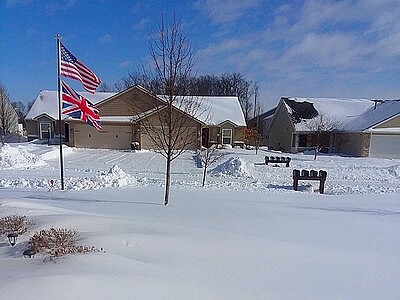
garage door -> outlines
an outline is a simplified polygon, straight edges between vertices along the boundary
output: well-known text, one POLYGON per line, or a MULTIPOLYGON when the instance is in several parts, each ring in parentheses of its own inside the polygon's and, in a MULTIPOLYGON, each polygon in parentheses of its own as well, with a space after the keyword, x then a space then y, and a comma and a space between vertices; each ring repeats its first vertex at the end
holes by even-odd
POLYGON ((75 124, 74 129, 74 141, 76 147, 91 148, 116 149, 131 149, 131 143, 132 139, 131 126, 126 126, 102 125, 102 131, 99 131, 92 127, 85 124, 75 124))
POLYGON ((370 157, 385 158, 395 158, 400 159, 400 135, 376 134, 372 134, 371 138, 370 151, 370 157))

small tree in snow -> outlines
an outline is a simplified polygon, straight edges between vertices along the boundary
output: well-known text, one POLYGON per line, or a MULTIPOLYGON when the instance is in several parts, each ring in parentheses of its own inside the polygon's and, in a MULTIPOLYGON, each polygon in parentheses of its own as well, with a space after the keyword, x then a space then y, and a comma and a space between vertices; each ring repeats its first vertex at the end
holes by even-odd
POLYGON ((208 167, 210 166, 221 158, 227 153, 223 152, 216 147, 216 145, 212 145, 211 147, 207 148, 202 148, 199 154, 202 164, 203 170, 202 185, 204 188, 205 184, 208 167))
POLYGON ((15 111, 10 102, 10 98, 8 92, 4 86, 0 81, 0 135, 1 133, 0 142, 3 144, 7 135, 16 131, 18 122, 18 117, 15 111))
POLYGON ((255 147, 255 152, 257 155, 260 145, 262 135, 255 129, 245 129, 245 137, 246 143, 247 143, 255 147))
MULTIPOLYGON (((171 165, 174 160, 195 144, 199 144, 200 138, 199 134, 200 128, 196 119, 207 113, 206 108, 201 98, 190 96, 189 81, 192 75, 196 58, 188 38, 183 33, 181 24, 174 16, 171 24, 167 27, 163 16, 158 29, 152 36, 149 43, 149 47, 152 64, 150 68, 143 67, 140 77, 147 83, 147 87, 151 93, 155 95, 154 108, 152 112, 152 118, 140 118, 138 123, 143 131, 155 147, 156 151, 166 158, 166 178, 164 198, 164 205, 168 205, 169 200, 171 177, 171 165), (157 96, 161 91, 164 95, 161 102, 157 96)), ((142 113, 139 109, 138 114, 142 113)))
POLYGON ((343 124, 337 120, 324 114, 319 114, 307 122, 306 127, 308 130, 313 132, 316 134, 315 147, 315 154, 314 159, 316 159, 317 154, 326 144, 321 137, 325 136, 329 136, 334 133, 339 131, 343 128, 343 124))

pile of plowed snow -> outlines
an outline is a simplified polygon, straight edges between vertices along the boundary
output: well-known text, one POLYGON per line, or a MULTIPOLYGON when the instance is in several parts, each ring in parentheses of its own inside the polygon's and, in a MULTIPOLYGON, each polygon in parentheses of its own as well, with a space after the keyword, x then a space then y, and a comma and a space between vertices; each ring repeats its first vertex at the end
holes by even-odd
POLYGON ((228 159, 228 160, 211 170, 210 174, 214 176, 229 176, 237 178, 253 178, 254 176, 254 170, 253 166, 248 163, 244 160, 238 157, 232 157, 228 159))
MULTIPOLYGON (((82 178, 76 177, 66 178, 64 182, 66 190, 87 190, 92 189, 92 190, 104 188, 117 187, 124 187, 133 185, 137 183, 137 178, 125 172, 115 164, 108 172, 101 172, 94 177, 88 178, 82 178)), ((20 178, 14 180, 0 179, 0 186, 3 187, 26 188, 46 188, 53 189, 51 188, 59 189, 61 186, 60 180, 56 180, 52 188, 49 180, 43 179, 28 179, 20 178)))
POLYGON ((66 184, 67 189, 79 190, 92 189, 96 189, 114 187, 124 187, 133 185, 137 183, 137 178, 123 171, 119 166, 115 165, 110 168, 108 172, 101 172, 92 178, 71 178, 67 179, 66 184))
POLYGON ((27 169, 48 166, 46 162, 40 157, 32 153, 27 152, 24 148, 19 146, 15 147, 11 147, 9 144, 5 144, 0 147, 0 169, 27 169))

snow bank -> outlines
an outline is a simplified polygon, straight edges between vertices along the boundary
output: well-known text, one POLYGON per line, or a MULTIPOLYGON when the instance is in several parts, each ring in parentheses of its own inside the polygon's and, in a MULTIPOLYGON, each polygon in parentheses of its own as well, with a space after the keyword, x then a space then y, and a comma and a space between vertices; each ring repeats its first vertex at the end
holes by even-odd
POLYGON ((124 187, 133 185, 137 183, 137 178, 127 173, 120 168, 116 164, 110 168, 108 172, 101 172, 92 178, 71 178, 67 179, 66 184, 67 189, 77 190, 96 189, 114 187, 124 187))
MULTIPOLYGON (((89 178, 75 177, 65 178, 65 189, 70 190, 94 190, 104 188, 119 187, 123 187, 135 185, 138 181, 136 177, 125 172, 115 164, 108 172, 100 172, 93 177, 89 178)), ((43 178, 37 179, 32 179, 20 178, 12 180, 2 178, 4 179, 0 179, 0 187, 23 188, 38 188, 57 189, 61 188, 61 184, 59 180, 56 180, 52 188, 49 180, 43 178)))
POLYGON ((4 144, 4 145, 0 147, 0 169, 28 169, 48 166, 46 162, 40 157, 32 153, 30 153, 20 146, 12 147, 8 144, 4 144))
POLYGON ((215 176, 231 176, 237 178, 253 178, 254 176, 254 170, 252 166, 244 160, 238 157, 231 157, 226 161, 213 169, 212 169, 210 173, 215 176))

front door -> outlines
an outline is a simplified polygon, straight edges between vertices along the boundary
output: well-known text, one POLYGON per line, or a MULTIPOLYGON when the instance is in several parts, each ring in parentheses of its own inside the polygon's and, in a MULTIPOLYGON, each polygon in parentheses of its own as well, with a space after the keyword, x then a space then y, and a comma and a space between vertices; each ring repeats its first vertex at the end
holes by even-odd
POLYGON ((203 128, 202 131, 202 146, 208 148, 209 146, 209 128, 203 128))

